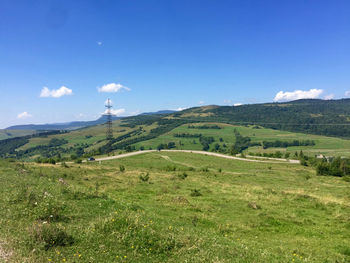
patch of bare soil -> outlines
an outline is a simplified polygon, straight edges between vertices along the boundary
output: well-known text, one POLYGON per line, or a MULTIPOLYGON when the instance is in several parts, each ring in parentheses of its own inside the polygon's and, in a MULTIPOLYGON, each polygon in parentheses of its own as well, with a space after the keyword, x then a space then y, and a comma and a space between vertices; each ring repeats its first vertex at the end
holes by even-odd
POLYGON ((0 242, 0 262, 11 262, 9 261, 12 254, 12 253, 7 250, 4 249, 4 243, 2 242, 0 242))

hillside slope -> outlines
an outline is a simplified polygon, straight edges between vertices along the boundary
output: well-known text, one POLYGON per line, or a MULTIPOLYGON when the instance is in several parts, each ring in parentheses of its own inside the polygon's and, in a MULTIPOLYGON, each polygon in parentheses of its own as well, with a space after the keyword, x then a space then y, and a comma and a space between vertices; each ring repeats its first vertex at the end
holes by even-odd
POLYGON ((235 124, 255 124, 274 129, 323 135, 350 138, 350 99, 332 100, 309 100, 300 100, 283 103, 274 103, 256 104, 236 106, 209 106, 192 108, 173 114, 173 117, 192 120, 203 121, 225 122, 235 124))
POLYGON ((348 148, 350 135, 350 99, 329 101, 317 100, 302 100, 285 103, 275 103, 235 106, 209 106, 197 107, 174 113, 154 115, 150 114, 127 117, 113 122, 114 128, 114 139, 108 143, 105 139, 105 127, 101 125, 96 125, 67 132, 54 131, 54 133, 1 140, 0 156, 32 159, 40 157, 51 158, 58 158, 83 157, 102 154, 124 150, 129 151, 162 147, 169 148, 218 151, 233 154, 232 149, 236 140, 235 130, 242 134, 242 139, 250 140, 249 145, 243 146, 238 151, 248 149, 260 153, 265 140, 277 145, 283 143, 289 145, 280 149, 270 148, 274 151, 278 150, 283 153, 302 150, 306 150, 312 156, 320 153, 335 156, 349 156, 348 148), (212 127, 205 129, 189 129, 191 125, 198 125, 202 123, 204 127, 210 123, 219 126, 217 130, 212 127), (305 145, 304 140, 312 140, 312 144, 305 145), (297 144, 291 141, 298 140, 297 144), (318 137, 314 135, 323 135, 318 137))

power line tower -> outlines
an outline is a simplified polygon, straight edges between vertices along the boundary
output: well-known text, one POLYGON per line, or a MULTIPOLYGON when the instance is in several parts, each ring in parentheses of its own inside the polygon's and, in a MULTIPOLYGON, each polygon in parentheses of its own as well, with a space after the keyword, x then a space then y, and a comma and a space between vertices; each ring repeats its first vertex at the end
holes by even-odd
POLYGON ((106 123, 106 139, 109 141, 111 141, 113 138, 112 119, 112 114, 111 110, 112 106, 111 101, 108 97, 106 104, 105 103, 106 111, 106 120, 107 118, 105 125, 106 123))

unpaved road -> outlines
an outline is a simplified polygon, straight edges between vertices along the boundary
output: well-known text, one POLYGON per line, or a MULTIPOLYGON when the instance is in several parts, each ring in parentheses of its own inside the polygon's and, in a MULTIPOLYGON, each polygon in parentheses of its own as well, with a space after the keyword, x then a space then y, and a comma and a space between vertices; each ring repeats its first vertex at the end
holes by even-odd
MULTIPOLYGON (((229 159, 244 161, 250 162, 269 163, 284 163, 299 164, 299 161, 295 160, 291 160, 274 158, 273 161, 270 159, 265 161, 261 160, 249 159, 240 157, 230 156, 223 154, 211 152, 192 150, 161 150, 161 152, 177 152, 192 153, 206 155, 214 156, 229 159)), ((140 151, 122 154, 114 156, 103 157, 101 158, 96 158, 95 161, 101 161, 110 160, 128 157, 136 155, 148 153, 153 152, 159 152, 156 150, 143 150, 145 151, 140 151)))

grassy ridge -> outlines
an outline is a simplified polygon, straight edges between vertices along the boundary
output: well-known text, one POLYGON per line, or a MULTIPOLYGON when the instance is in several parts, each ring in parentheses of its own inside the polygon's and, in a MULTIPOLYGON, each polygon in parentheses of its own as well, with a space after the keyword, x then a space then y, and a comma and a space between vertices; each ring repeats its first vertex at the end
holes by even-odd
POLYGON ((7 139, 15 137, 30 135, 36 133, 36 131, 32 130, 9 130, 4 129, 0 130, 0 140, 7 139))
POLYGON ((1 161, 0 188, 0 239, 7 241, 14 253, 13 262, 64 262, 257 262, 295 262, 348 262, 350 258, 350 241, 346 238, 350 235, 349 183, 340 178, 326 177, 316 177, 313 170, 306 167, 284 164, 247 163, 194 154, 159 152, 99 163, 72 164, 67 168, 57 165, 20 164, 1 161), (126 168, 124 172, 119 171, 121 165, 126 168))

